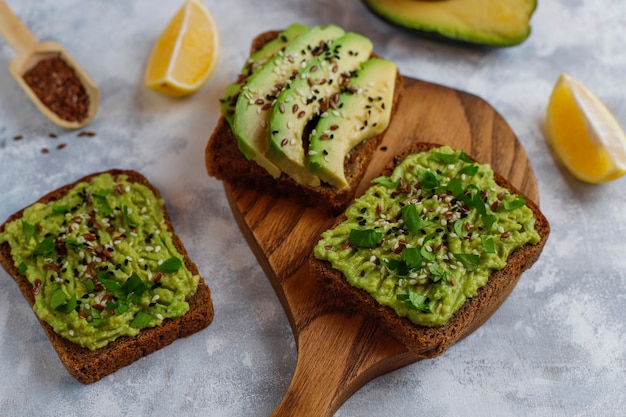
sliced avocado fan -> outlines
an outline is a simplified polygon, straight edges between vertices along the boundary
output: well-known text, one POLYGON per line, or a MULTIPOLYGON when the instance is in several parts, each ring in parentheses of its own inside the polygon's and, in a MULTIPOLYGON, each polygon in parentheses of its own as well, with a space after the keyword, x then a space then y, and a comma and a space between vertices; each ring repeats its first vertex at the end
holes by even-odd
POLYGON ((365 37, 354 33, 348 33, 333 42, 331 46, 313 60, 302 70, 297 78, 279 94, 273 107, 270 118, 268 155, 275 164, 298 183, 315 187, 320 185, 320 179, 306 168, 307 163, 305 154, 308 143, 303 141, 307 124, 316 117, 326 118, 329 111, 333 111, 340 92, 350 81, 356 70, 360 69, 362 63, 370 58, 373 48, 371 41, 365 37))
POLYGON ((246 158, 255 161, 269 172, 275 178, 281 175, 281 170, 271 161, 267 157, 267 132, 272 104, 278 95, 292 80, 297 79, 300 71, 307 66, 308 62, 325 50, 326 46, 346 33, 340 27, 332 25, 314 27, 298 36, 280 52, 264 64, 259 70, 255 72, 241 88, 241 92, 236 101, 232 127, 233 132, 237 139, 239 148, 246 158))

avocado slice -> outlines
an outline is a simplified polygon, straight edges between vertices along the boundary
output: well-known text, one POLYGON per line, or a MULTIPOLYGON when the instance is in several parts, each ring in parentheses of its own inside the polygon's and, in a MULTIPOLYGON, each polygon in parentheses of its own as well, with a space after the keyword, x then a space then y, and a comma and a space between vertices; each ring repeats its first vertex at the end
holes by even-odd
POLYGON ((281 170, 267 158, 267 133, 270 111, 275 98, 293 79, 298 77, 298 73, 312 59, 324 50, 326 45, 345 33, 340 27, 332 25, 314 27, 299 36, 280 53, 263 65, 248 81, 242 88, 236 102, 232 130, 237 139, 239 148, 246 158, 255 161, 269 172, 275 178, 281 175, 281 170))
POLYGON ((319 177, 312 174, 306 167, 305 148, 307 144, 302 141, 308 123, 318 115, 322 119, 332 112, 339 111, 335 109, 340 91, 349 83, 355 70, 359 69, 362 63, 369 59, 373 49, 370 39, 355 33, 347 33, 332 44, 329 49, 309 63, 292 83, 278 95, 270 117, 268 156, 284 172, 300 184, 315 186, 320 184, 319 177))
POLYGON ((494 46, 512 46, 521 43, 529 36, 531 29, 529 21, 537 5, 537 0, 445 0, 441 1, 413 0, 363 0, 366 5, 376 14, 386 20, 398 25, 447 38, 470 43, 494 46))
POLYGON ((309 29, 308 27, 299 23, 294 23, 278 34, 276 38, 266 44, 260 49, 249 57, 239 74, 237 80, 226 87, 224 97, 220 100, 221 112, 232 128, 236 102, 242 86, 245 84, 252 74, 259 70, 264 64, 296 39, 300 35, 309 29))
POLYGON ((389 124, 393 102, 397 68, 393 62, 385 59, 373 58, 364 63, 341 94, 337 106, 339 111, 329 112, 327 117, 320 118, 319 122, 310 137, 308 169, 324 181, 339 189, 349 186, 344 171, 344 160, 346 155, 357 145, 364 140, 379 134, 383 132, 389 124))

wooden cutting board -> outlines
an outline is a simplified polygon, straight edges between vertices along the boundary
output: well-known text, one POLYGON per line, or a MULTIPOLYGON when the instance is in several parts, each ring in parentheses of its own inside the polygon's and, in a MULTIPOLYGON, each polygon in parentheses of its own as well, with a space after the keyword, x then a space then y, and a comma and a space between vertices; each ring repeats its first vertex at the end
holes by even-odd
MULTIPOLYGON (((346 312, 309 274, 307 259, 322 232, 333 224, 334 219, 319 209, 305 208, 286 200, 226 184, 225 191, 233 213, 244 235, 274 288, 290 321, 298 349, 296 369, 289 389, 273 416, 332 416, 348 397, 367 382, 380 375, 421 359, 406 349, 380 329, 360 315, 346 312)), ((413 142, 433 142, 464 150, 480 162, 488 163, 530 198, 538 202, 538 193, 535 176, 523 148, 507 123, 488 103, 474 95, 431 83, 405 78, 405 92, 390 126, 357 192, 359 196, 391 157, 413 142)))

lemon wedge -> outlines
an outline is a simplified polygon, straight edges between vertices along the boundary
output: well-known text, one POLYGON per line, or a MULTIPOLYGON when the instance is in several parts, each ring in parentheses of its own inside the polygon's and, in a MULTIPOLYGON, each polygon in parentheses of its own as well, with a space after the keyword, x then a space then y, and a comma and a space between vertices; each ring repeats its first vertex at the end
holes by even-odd
POLYGON ((599 183, 614 180, 626 174, 626 136, 619 123, 605 105, 584 85, 567 74, 561 74, 554 87, 547 107, 546 122, 547 138, 556 156, 575 177, 588 183, 599 183))
POLYGON ((145 85, 155 91, 172 96, 183 96, 195 92, 205 84, 214 72, 219 58, 219 35, 217 26, 210 12, 201 0, 188 0, 171 20, 153 47, 145 72, 145 85))

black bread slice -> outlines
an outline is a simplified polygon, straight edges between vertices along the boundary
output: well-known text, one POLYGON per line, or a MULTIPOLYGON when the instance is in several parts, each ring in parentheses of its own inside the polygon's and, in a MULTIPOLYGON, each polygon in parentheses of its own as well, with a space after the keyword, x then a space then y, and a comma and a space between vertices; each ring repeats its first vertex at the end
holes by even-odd
MULTIPOLYGON (((207 171, 209 175, 232 184, 255 190, 273 194, 279 197, 288 198, 306 206, 320 206, 332 212, 337 213, 344 209, 352 199, 369 163, 373 156, 374 152, 382 140, 384 132, 360 143, 345 158, 344 167, 349 186, 342 189, 337 189, 325 183, 318 187, 309 187, 297 183, 283 172, 278 178, 274 178, 254 161, 247 159, 238 149, 237 140, 225 118, 221 116, 212 134, 205 151, 205 159, 207 171)), ((251 53, 257 52, 264 44, 277 37, 280 31, 271 31, 258 35, 253 41, 251 47, 251 53)), ((403 92, 403 79, 398 72, 396 77, 392 113, 392 117, 403 92)))
MULTIPOLYGON (((537 244, 528 244, 514 251, 509 257, 505 268, 492 273, 486 285, 479 290, 476 296, 468 300, 451 318, 445 325, 438 327, 427 327, 415 325, 407 319, 399 316, 390 308, 379 304, 365 291, 350 285, 341 272, 333 268, 329 262, 319 260, 311 253, 309 261, 311 275, 330 290, 331 294, 346 303, 348 307, 363 314, 379 323, 391 335, 410 350, 423 358, 431 358, 442 354, 452 345, 478 328, 497 310, 514 288, 522 273, 533 265, 542 251, 550 232, 549 223, 536 204, 526 197, 527 204, 535 216, 535 228, 541 238, 537 244)), ((390 175, 394 168, 409 155, 424 152, 440 145, 425 143, 417 143, 393 158, 387 167, 383 170, 382 175, 390 175)), ((523 194, 501 176, 495 172, 495 180, 501 186, 516 194, 523 194)), ((335 226, 346 219, 342 214, 337 220, 335 226)))
MULTIPOLYGON (((188 300, 190 308, 186 315, 173 319, 166 319, 161 326, 143 329, 136 337, 122 337, 94 351, 82 347, 66 339, 54 332, 51 326, 46 322, 39 320, 62 363, 70 374, 83 384, 92 383, 171 343, 176 339, 189 336, 207 327, 213 321, 214 313, 210 290, 201 276, 195 295, 188 300)), ((33 287, 26 277, 20 274, 11 257, 11 249, 8 243, 2 243, 0 247, 0 263, 16 282, 22 293, 32 307, 34 303, 33 287)), ((190 258, 181 240, 175 233, 167 209, 163 207, 165 221, 173 237, 173 241, 178 251, 183 255, 185 264, 192 274, 200 276, 196 265, 190 258)), ((125 174, 130 182, 142 184, 150 188, 157 198, 161 199, 160 192, 144 176, 137 172, 128 170, 110 170, 109 173, 114 176, 125 174)), ((37 202, 46 203, 57 200, 78 184, 102 173, 97 173, 82 178, 75 182, 62 187, 40 198, 37 202)), ((1 233, 7 223, 22 217, 23 209, 10 217, 0 228, 1 233)))

